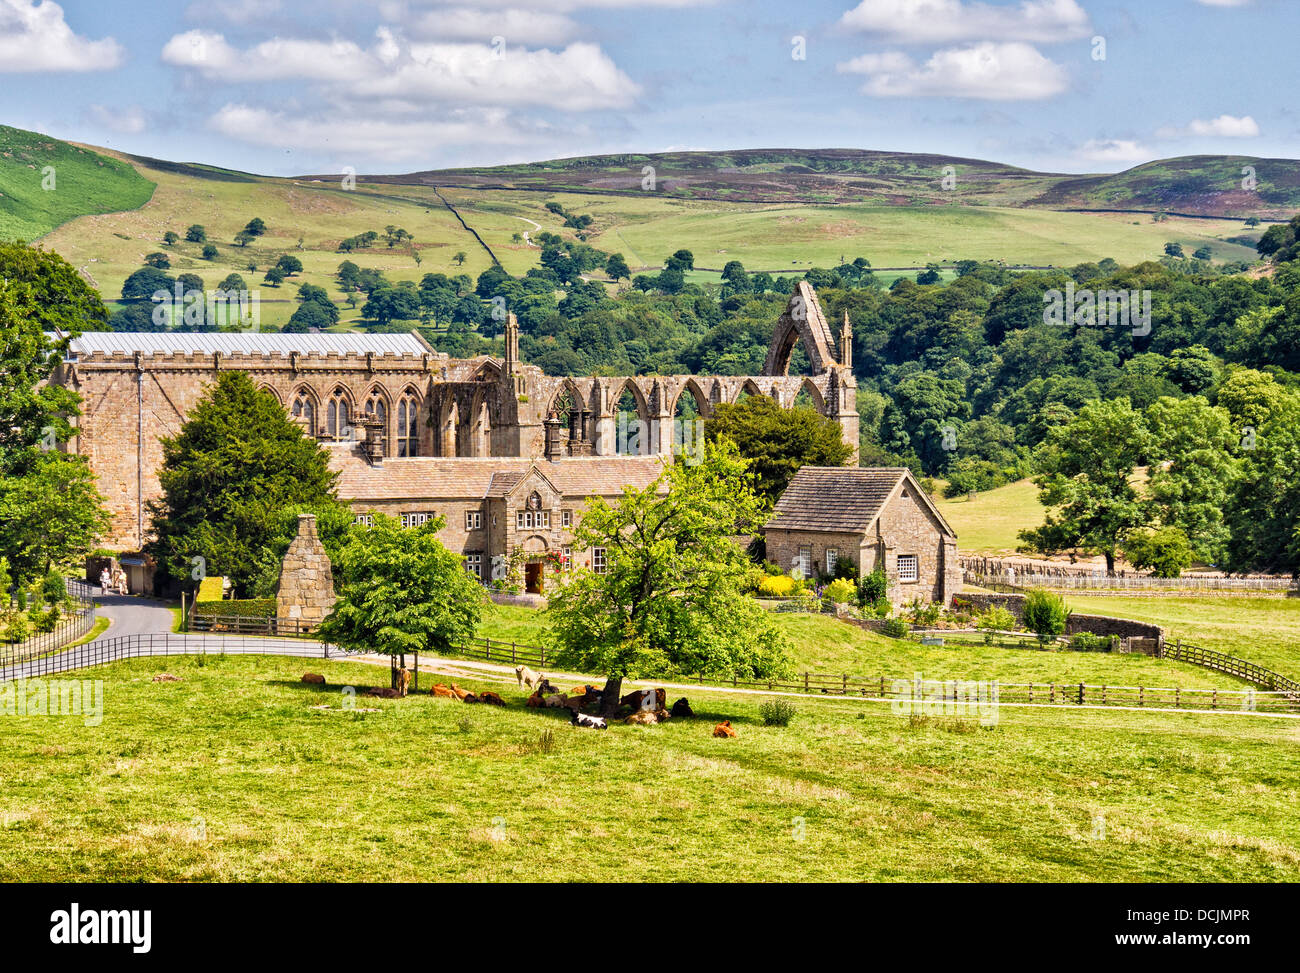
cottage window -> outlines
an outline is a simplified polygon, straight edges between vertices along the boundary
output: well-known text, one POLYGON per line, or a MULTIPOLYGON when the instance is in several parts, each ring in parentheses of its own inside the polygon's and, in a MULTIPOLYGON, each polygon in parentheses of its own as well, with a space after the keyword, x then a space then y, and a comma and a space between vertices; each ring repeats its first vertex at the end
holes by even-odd
POLYGON ((915 555, 899 555, 897 558, 897 568, 898 578, 900 582, 916 582, 919 578, 919 568, 918 557, 915 555))
POLYGON ((478 552, 473 552, 465 554, 465 570, 473 576, 481 580, 482 578, 482 554, 478 552))
POLYGON ((481 529, 482 525, 482 515, 480 511, 466 511, 465 519, 466 523, 466 530, 474 530, 481 529))
POLYGON ((562 527, 567 528, 572 527, 573 521, 573 514, 572 510, 562 510, 562 527))
POLYGON ((363 514, 357 514, 354 519, 354 523, 368 527, 372 527, 374 522, 372 514, 367 513, 363 514))
POLYGON ((798 554, 792 567, 792 574, 797 573, 797 577, 807 578, 811 575, 812 555, 810 546, 800 546, 798 550, 798 554))
POLYGON ((594 573, 601 574, 607 573, 608 569, 606 555, 606 549, 602 547, 592 548, 592 569, 594 573))
POLYGON ((435 515, 431 512, 405 512, 400 515, 400 523, 403 528, 409 528, 421 525, 429 521, 435 515))
POLYGON ((839 556, 839 551, 835 548, 828 548, 826 551, 825 564, 825 574, 828 576, 834 576, 836 564, 839 556))
POLYGON ((549 516, 549 511, 542 511, 526 510, 516 512, 516 528, 521 529, 546 529, 550 527, 549 516))

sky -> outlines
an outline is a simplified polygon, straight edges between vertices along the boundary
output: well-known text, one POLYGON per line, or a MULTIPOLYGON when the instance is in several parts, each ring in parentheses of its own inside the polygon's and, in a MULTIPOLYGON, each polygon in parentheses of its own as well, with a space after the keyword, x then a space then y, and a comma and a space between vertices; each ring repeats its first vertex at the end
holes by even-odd
POLYGON ((913 151, 987 159, 1050 172, 1115 172, 1152 159, 1201 153, 1300 158, 1300 110, 1294 100, 1294 42, 1300 35, 1300 3, 1295 0, 1011 0, 355 0, 0 0, 0 122, 57 137, 170 160, 200 162, 270 175, 344 172, 387 173, 620 152, 779 147, 913 151))

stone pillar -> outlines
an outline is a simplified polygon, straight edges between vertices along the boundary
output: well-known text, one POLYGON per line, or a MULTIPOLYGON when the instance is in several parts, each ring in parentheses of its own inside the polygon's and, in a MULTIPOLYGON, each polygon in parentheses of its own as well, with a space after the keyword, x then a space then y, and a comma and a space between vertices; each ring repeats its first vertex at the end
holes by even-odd
POLYGON ((313 628, 328 615, 336 601, 329 558, 319 538, 315 514, 301 513, 298 519, 298 532, 283 560, 279 580, 276 617, 281 621, 298 621, 305 628, 313 628))

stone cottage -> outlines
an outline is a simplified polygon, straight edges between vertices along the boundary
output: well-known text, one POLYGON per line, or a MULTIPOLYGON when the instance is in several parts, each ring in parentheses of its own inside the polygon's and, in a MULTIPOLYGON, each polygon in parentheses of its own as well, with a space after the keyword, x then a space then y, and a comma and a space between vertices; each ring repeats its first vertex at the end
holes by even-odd
POLYGON ((899 604, 918 599, 946 604, 961 590, 962 574, 958 556, 956 534, 909 470, 902 468, 803 467, 793 477, 768 520, 765 531, 768 558, 786 570, 798 569, 807 577, 832 576, 837 558, 846 557, 865 575, 881 567, 891 581, 890 598, 899 604))

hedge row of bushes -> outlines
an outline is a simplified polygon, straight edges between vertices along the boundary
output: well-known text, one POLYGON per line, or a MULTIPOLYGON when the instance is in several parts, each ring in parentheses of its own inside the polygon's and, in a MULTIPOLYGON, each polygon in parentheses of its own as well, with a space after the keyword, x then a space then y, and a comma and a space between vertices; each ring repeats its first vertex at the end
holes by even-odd
POLYGON ((193 608, 193 615, 201 617, 230 616, 245 618, 267 618, 275 616, 277 603, 275 598, 258 598, 254 599, 239 599, 196 601, 193 608))

